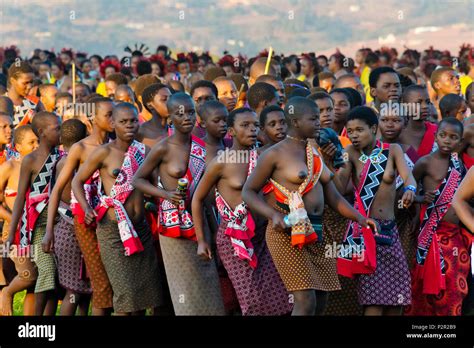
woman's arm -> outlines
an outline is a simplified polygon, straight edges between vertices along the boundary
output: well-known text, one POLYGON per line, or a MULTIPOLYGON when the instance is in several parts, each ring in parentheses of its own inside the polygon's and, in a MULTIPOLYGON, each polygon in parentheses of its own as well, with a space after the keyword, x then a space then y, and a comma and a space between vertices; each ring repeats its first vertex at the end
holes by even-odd
POLYGON ((160 166, 167 150, 166 146, 164 142, 158 142, 150 151, 144 161, 135 174, 132 181, 132 185, 146 195, 153 197, 166 199, 170 201, 174 204, 179 204, 179 201, 183 198, 181 194, 175 191, 167 191, 152 184, 154 170, 160 166))
POLYGON ((400 145, 396 144, 392 144, 390 149, 394 157, 394 162, 397 170, 403 180, 404 184, 404 192, 401 199, 405 208, 408 208, 414 202, 416 194, 416 188, 417 184, 413 175, 405 160, 403 151, 400 145), (406 187, 414 188, 414 191, 409 189, 405 189, 406 187))
POLYGON ((33 162, 32 157, 29 155, 23 159, 20 170, 20 175, 18 183, 17 196, 15 200, 10 223, 9 228, 8 244, 11 245, 13 242, 17 229, 20 218, 21 218, 26 198, 26 193, 30 184, 31 177, 32 173, 32 164, 33 162))
POLYGON ((283 220, 283 216, 264 201, 258 194, 267 181, 272 175, 275 168, 275 163, 274 156, 276 156, 273 150, 269 149, 259 157, 256 166, 249 178, 247 180, 242 190, 242 198, 252 210, 272 221, 273 227, 277 229, 285 229, 286 226, 283 220))
POLYGON ((196 235, 198 243, 198 256, 208 260, 212 259, 211 250, 209 244, 204 232, 204 216, 203 212, 204 202, 207 196, 214 185, 216 185, 221 177, 222 168, 222 164, 218 163, 215 158, 208 166, 193 195, 192 202, 192 213, 196 235))
POLYGON ((108 149, 103 146, 101 146, 91 153, 90 157, 82 164, 79 170, 74 177, 71 184, 72 190, 76 199, 85 213, 85 220, 86 224, 91 224, 97 215, 95 211, 92 209, 87 201, 85 194, 84 187, 85 182, 92 176, 94 172, 102 167, 103 161, 109 153, 108 149))

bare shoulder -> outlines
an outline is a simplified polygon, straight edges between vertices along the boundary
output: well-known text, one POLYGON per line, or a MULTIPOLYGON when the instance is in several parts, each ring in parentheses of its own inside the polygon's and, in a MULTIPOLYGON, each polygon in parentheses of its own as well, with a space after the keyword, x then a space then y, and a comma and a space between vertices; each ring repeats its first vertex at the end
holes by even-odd
POLYGON ((348 155, 348 157, 349 161, 353 161, 355 155, 356 157, 360 156, 360 154, 358 150, 351 144, 350 144, 346 146, 345 151, 348 155))
POLYGON ((82 140, 72 145, 68 152, 68 158, 71 157, 75 158, 76 157, 80 158, 85 149, 85 146, 83 142, 86 139, 82 139, 82 140))
POLYGON ((219 154, 212 159, 208 165, 206 165, 206 171, 216 173, 221 173, 225 166, 225 160, 223 157, 223 152, 220 153, 222 154, 219 154))
POLYGON ((0 165, 0 173, 4 174, 5 175, 11 171, 14 167, 14 160, 9 160, 0 165))
POLYGON ((396 156, 403 155, 403 150, 400 144, 395 143, 391 143, 389 147, 389 153, 396 155, 396 156))
POLYGON ((418 160, 415 165, 414 170, 415 171, 421 172, 425 172, 427 168, 427 166, 431 158, 431 155, 429 154, 424 156, 419 159, 418 160))
POLYGON ((154 153, 164 154, 168 150, 169 144, 168 142, 169 138, 170 137, 165 137, 159 141, 152 147, 150 151, 154 153))
POLYGON ((112 142, 110 143, 104 144, 99 146, 92 152, 92 156, 93 156, 97 159, 102 159, 106 157, 110 154, 111 150, 111 145, 113 144, 112 142))

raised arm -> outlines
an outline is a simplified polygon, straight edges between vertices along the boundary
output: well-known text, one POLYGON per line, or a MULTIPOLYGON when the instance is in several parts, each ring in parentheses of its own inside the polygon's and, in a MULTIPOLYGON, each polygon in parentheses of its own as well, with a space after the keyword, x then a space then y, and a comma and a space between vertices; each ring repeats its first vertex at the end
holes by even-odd
POLYGON ((198 243, 198 255, 204 259, 209 260, 212 258, 211 251, 209 244, 208 236, 205 235, 204 230, 204 216, 203 209, 205 200, 210 191, 217 183, 221 177, 222 169, 222 164, 218 163, 216 159, 213 159, 207 168, 196 189, 193 196, 191 205, 195 231, 198 243))
POLYGON ((274 151, 269 150, 264 152, 258 159, 257 164, 249 178, 247 180, 242 190, 242 198, 252 210, 272 221, 273 227, 277 229, 285 229, 286 226, 283 220, 283 216, 264 201, 258 194, 267 181, 272 175, 275 168, 274 151))
POLYGON ((469 201, 474 197, 474 167, 469 170, 469 171, 458 188, 454 196, 453 200, 452 205, 457 215, 464 225, 474 234, 474 212, 473 208, 469 205, 469 201))
POLYGON ((30 184, 31 177, 32 173, 32 164, 33 162, 30 154, 23 159, 20 170, 20 174, 17 192, 17 196, 15 200, 10 223, 9 228, 8 244, 11 245, 13 242, 15 236, 19 221, 21 217, 25 203, 26 197, 26 193, 30 184))
POLYGON ((88 159, 82 165, 79 170, 74 177, 71 184, 72 190, 76 199, 85 213, 85 220, 86 224, 91 224, 97 215, 88 203, 85 196, 84 185, 87 180, 92 176, 94 172, 102 167, 104 159, 106 158, 110 151, 105 146, 101 146, 94 151, 92 153, 88 159))
POLYGON ((333 179, 333 182, 338 191, 342 194, 346 194, 348 184, 352 174, 353 169, 353 165, 352 163, 350 154, 352 149, 352 145, 349 145, 346 149, 346 155, 348 159, 344 164, 344 166, 340 168, 336 171, 330 168, 335 175, 333 179))

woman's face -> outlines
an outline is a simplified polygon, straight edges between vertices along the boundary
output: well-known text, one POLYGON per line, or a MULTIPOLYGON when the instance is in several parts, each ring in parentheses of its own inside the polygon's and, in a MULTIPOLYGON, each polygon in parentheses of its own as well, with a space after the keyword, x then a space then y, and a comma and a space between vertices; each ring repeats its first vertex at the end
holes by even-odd
POLYGON ((39 69, 39 77, 42 79, 47 79, 48 77, 48 73, 51 73, 51 68, 46 64, 40 64, 39 69))
POLYGON ((152 74, 156 76, 160 76, 161 72, 161 71, 160 67, 158 63, 153 63, 151 64, 152 68, 152 74))
POLYGON ((85 62, 84 64, 83 62, 82 70, 84 74, 90 74, 88 73, 92 70, 92 66, 91 62, 85 62))
POLYGON ((106 78, 112 74, 115 73, 115 68, 111 66, 108 66, 105 70, 105 78, 106 78))
POLYGON ((345 123, 345 121, 350 110, 350 103, 347 97, 344 93, 340 93, 336 92, 337 93, 332 93, 331 96, 333 98, 334 102, 334 110, 335 122, 340 123, 345 123))
POLYGON ((355 119, 347 122, 346 128, 348 136, 352 143, 352 144, 356 149, 361 150, 372 144, 376 136, 376 126, 369 127, 369 125, 363 121, 359 119, 355 119))
POLYGON ((12 77, 10 80, 12 85, 17 93, 17 94, 21 96, 26 97, 30 91, 32 87, 34 77, 34 73, 21 73, 16 79, 12 77))
POLYGON ((300 60, 301 68, 301 73, 308 77, 311 76, 312 76, 312 66, 311 62, 304 58, 300 60))
POLYGON ((53 64, 51 68, 51 72, 55 79, 57 80, 63 77, 63 71, 60 69, 58 65, 54 64, 53 64))
POLYGON ((60 59, 64 66, 66 66, 71 63, 72 59, 71 58, 68 54, 62 53, 60 55, 60 59))

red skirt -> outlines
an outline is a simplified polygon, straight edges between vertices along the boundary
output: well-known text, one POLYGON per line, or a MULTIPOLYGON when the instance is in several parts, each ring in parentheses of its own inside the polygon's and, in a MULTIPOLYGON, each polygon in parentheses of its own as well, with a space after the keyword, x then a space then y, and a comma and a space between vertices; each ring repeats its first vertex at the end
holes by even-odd
POLYGON ((462 303, 468 292, 467 279, 470 269, 470 261, 469 250, 471 242, 470 237, 457 225, 445 221, 439 223, 436 233, 436 237, 446 264, 446 289, 440 291, 439 295, 429 295, 423 294, 423 285, 421 281, 416 281, 412 276, 412 303, 405 312, 406 315, 417 316, 457 316, 461 315, 462 303))

